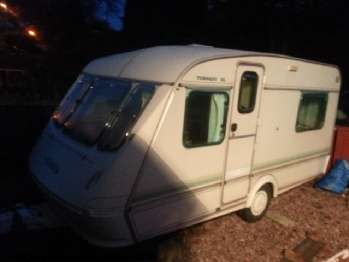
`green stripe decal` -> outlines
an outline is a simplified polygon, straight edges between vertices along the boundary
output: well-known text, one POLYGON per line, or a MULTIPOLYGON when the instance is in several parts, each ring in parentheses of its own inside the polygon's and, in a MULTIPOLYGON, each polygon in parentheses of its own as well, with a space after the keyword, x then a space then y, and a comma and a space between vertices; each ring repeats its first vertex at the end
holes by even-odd
POLYGON ((301 154, 294 155, 289 157, 281 158, 271 161, 261 163, 253 166, 252 171, 253 172, 263 169, 272 168, 272 167, 297 161, 307 158, 310 158, 318 155, 325 154, 330 154, 330 148, 328 147, 320 150, 312 151, 311 151, 301 154))
MULTIPOLYGON (((168 195, 177 193, 182 192, 187 192, 195 188, 199 188, 205 185, 209 185, 218 182, 222 182, 223 173, 217 173, 215 174, 206 176, 195 179, 162 186, 148 190, 143 191, 135 194, 132 199, 133 204, 140 202, 147 201, 168 195)), ((275 160, 262 163, 253 166, 252 172, 277 166, 294 162, 321 155, 322 154, 330 154, 330 148, 328 147, 320 150, 311 151, 301 154, 294 155, 290 157, 280 158, 275 160)))

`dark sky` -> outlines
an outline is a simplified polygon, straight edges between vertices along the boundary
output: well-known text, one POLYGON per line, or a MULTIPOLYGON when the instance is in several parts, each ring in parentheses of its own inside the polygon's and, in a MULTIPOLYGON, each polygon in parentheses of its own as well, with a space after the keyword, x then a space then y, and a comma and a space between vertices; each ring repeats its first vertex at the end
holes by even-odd
POLYGON ((342 71, 344 80, 349 71, 349 62, 347 58, 349 42, 349 0, 263 0, 177 0, 173 1, 155 0, 100 0, 96 8, 96 0, 8 0, 26 19, 26 24, 32 22, 39 30, 44 31, 42 40, 46 41, 51 51, 63 56, 66 54, 68 59, 75 55, 86 54, 83 63, 98 56, 121 52, 156 45, 190 44, 194 43, 227 48, 278 53, 338 65, 342 71), (103 20, 111 22, 112 28, 116 34, 108 33, 101 27, 88 30, 90 26, 85 23, 82 13, 85 9, 81 8, 81 3, 93 3, 94 9, 89 12, 96 14, 103 20))

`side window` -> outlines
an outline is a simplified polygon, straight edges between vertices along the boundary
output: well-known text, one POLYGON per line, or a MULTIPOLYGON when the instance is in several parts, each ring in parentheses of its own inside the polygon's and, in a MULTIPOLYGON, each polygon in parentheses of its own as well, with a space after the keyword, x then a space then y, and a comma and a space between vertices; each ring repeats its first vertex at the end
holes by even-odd
POLYGON ((254 72, 246 71, 242 76, 239 93, 238 108, 238 112, 241 113, 249 113, 253 111, 255 106, 257 89, 258 83, 258 75, 254 72))
POLYGON ((220 143, 224 139, 228 102, 228 95, 223 92, 215 92, 191 91, 187 97, 184 123, 183 140, 183 144, 187 147, 197 147, 220 143))
POLYGON ((297 117, 296 128, 296 132, 301 132, 305 131, 321 129, 324 124, 327 106, 328 97, 328 93, 302 92, 301 99, 299 105, 297 117))

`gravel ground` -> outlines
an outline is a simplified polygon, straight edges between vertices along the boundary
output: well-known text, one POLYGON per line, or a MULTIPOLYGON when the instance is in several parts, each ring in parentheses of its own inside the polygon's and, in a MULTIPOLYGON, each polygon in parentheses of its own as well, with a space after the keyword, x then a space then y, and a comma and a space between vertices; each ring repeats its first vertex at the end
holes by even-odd
POLYGON ((310 261, 325 261, 349 247, 349 219, 348 196, 336 194, 314 187, 312 181, 287 192, 272 200, 269 210, 269 215, 258 222, 252 224, 243 221, 234 213, 184 230, 178 234, 177 240, 181 245, 182 261, 282 261, 287 250, 291 250, 307 238, 315 239, 324 246, 310 261), (268 216, 275 217, 282 219, 272 219, 268 216))

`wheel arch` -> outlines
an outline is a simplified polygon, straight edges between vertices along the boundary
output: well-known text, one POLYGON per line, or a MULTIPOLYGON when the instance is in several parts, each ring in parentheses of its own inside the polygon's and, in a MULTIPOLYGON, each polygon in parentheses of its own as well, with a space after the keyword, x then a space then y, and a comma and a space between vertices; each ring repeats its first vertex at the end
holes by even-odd
POLYGON ((272 194, 272 197, 277 197, 278 193, 278 185, 276 179, 271 175, 267 175, 258 179, 252 186, 247 198, 246 207, 250 207, 252 203, 254 196, 259 190, 263 185, 267 184, 270 186, 272 194))

